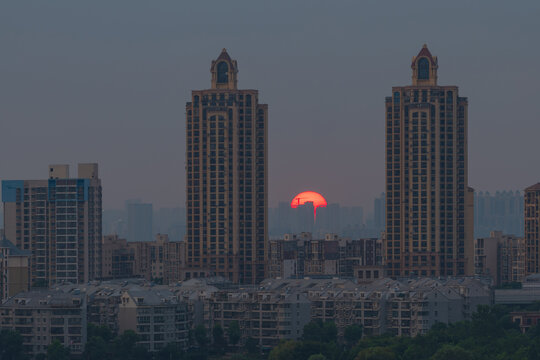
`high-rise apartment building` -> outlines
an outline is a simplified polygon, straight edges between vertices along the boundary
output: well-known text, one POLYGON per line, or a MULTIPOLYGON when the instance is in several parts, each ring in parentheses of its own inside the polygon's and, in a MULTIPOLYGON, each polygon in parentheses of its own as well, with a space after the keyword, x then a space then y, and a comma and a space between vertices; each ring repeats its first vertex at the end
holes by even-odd
POLYGON ((78 164, 78 178, 69 178, 69 165, 50 165, 48 180, 26 180, 2 181, 2 198, 4 209, 5 236, 20 249, 31 251, 30 265, 31 283, 35 286, 48 286, 60 282, 82 283, 101 277, 101 239, 102 193, 97 164, 78 164))
POLYGON ((194 277, 210 272, 240 283, 253 283, 264 280, 267 240, 267 126, 268 110, 267 105, 259 103, 257 90, 238 90, 237 85, 238 62, 231 59, 225 49, 211 65, 212 82, 210 90, 192 90, 192 100, 186 104, 186 152, 187 198, 186 202, 187 216, 187 266, 186 277, 194 277))
POLYGON ((489 276, 494 280, 494 285, 498 286, 506 283, 517 282, 521 282, 525 279, 526 248, 524 238, 504 234, 500 231, 492 231, 489 237, 475 239, 475 274, 489 276))
POLYGON ((458 86, 441 86, 437 84, 438 62, 425 45, 412 61, 412 85, 392 87, 392 96, 386 98, 386 226, 385 257, 388 275, 392 277, 411 276, 450 276, 471 275, 474 271, 473 214, 473 190, 468 188, 467 169, 467 98, 458 96, 458 86))
POLYGON ((540 237, 539 227, 540 219, 540 182, 525 189, 524 200, 525 205, 524 212, 525 227, 524 232, 526 244, 526 270, 527 274, 531 274, 540 273, 540 266, 539 257, 540 249, 539 245, 540 237))

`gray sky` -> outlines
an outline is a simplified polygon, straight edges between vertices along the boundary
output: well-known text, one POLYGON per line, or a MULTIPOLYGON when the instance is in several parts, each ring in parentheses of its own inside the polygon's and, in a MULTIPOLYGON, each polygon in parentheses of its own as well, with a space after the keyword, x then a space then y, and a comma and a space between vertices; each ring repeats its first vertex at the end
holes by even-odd
POLYGON ((319 190, 331 203, 371 205, 372 199, 384 189, 384 97, 390 95, 392 86, 410 84, 410 61, 425 42, 439 59, 439 84, 460 86, 460 95, 469 97, 469 183, 478 190, 519 189, 540 181, 540 113, 538 106, 540 75, 540 2, 536 0, 515 2, 501 1, 192 1, 108 1, 4 0, 0 3, 0 179, 46 178, 48 163, 70 163, 74 175, 76 162, 99 162, 106 208, 122 207, 125 199, 141 198, 157 207, 184 204, 185 106, 191 90, 210 87, 210 64, 225 46, 239 65, 239 88, 258 88, 261 102, 269 104, 269 175, 270 205, 289 200, 301 190, 319 190))

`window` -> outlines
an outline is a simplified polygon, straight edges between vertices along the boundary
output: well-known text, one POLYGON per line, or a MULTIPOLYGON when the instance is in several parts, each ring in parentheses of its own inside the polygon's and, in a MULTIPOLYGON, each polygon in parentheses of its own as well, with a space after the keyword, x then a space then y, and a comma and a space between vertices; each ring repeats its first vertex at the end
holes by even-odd
POLYGON ((228 81, 228 66, 226 62, 220 62, 217 67, 217 83, 227 83, 228 81))
POLYGON ((429 62, 427 58, 421 58, 418 62, 418 79, 421 80, 425 80, 429 79, 429 62))

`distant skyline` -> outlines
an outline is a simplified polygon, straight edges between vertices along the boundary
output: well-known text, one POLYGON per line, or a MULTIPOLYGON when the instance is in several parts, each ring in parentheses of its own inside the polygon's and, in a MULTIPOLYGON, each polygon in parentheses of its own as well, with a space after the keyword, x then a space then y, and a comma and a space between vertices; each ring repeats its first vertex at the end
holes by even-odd
POLYGON ((149 2, 140 0, 76 2, 51 0, 46 2, 3 1, 0 5, 0 124, 0 179, 46 179, 48 164, 99 162, 104 209, 123 208, 125 199, 139 198, 159 208, 185 206, 185 103, 190 100, 191 90, 210 88, 210 65, 224 47, 239 64, 239 89, 259 89, 260 101, 269 105, 269 205, 274 208, 279 201, 290 201, 299 191, 318 191, 331 203, 369 207, 384 189, 384 100, 394 86, 411 84, 411 59, 426 42, 439 61, 439 84, 460 86, 460 95, 469 99, 469 184, 478 191, 521 190, 540 181, 537 138, 540 131, 540 117, 535 96, 540 79, 540 49, 534 45, 540 32, 540 2, 524 1, 517 5, 501 1, 481 2, 455 1, 446 3, 397 1, 361 3, 352 1, 268 2, 149 2))

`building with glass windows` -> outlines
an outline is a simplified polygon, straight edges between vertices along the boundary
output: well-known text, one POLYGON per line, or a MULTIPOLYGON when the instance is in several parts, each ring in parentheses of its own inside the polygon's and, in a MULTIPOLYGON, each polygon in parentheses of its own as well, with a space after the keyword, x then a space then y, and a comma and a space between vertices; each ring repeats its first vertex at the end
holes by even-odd
POLYGON ((438 59, 424 46, 412 60, 412 85, 392 87, 392 96, 386 98, 386 221, 385 258, 388 275, 392 277, 415 276, 453 276, 472 275, 474 271, 473 208, 473 189, 468 187, 467 152, 467 98, 458 96, 458 86, 442 86, 437 84, 438 59))
POLYGON ((266 104, 259 104, 258 90, 238 90, 237 85, 237 63, 224 49, 211 66, 212 81, 210 90, 192 90, 192 100, 186 104, 186 200, 187 220, 186 279, 213 274, 227 278, 237 283, 255 283, 264 280, 267 240, 267 127, 268 109, 266 104))
POLYGON ((525 222, 524 231, 527 251, 526 252, 526 270, 527 274, 533 274, 540 273, 540 248, 539 244, 540 240, 540 233, 539 229, 540 217, 540 182, 525 189, 524 201, 525 205, 524 210, 524 218, 525 222))
POLYGON ((30 252, 30 274, 32 286, 48 286, 61 282, 84 283, 101 277, 101 237, 102 195, 101 182, 98 176, 98 164, 78 164, 78 178, 69 178, 69 165, 49 165, 49 180, 12 180, 2 181, 2 200, 4 207, 5 236, 13 242, 19 249, 30 252))

